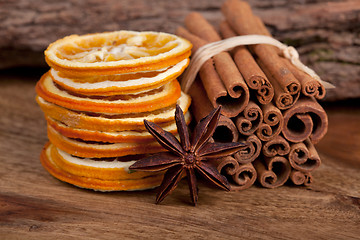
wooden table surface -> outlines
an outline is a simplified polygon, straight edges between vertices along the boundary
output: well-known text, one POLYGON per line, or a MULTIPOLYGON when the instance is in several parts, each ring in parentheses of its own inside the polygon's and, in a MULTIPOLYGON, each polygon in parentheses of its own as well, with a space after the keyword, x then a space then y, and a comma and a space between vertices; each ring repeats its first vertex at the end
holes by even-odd
POLYGON ((77 188, 59 181, 46 172, 40 164, 39 155, 43 145, 47 142, 46 131, 46 124, 41 111, 34 100, 35 95, 34 86, 42 71, 30 72, 22 69, 0 73, 0 239, 146 239, 188 239, 192 237, 199 239, 232 239, 236 238, 257 239, 360 239, 360 115, 359 100, 351 105, 330 105, 325 107, 329 116, 329 130, 327 135, 317 146, 323 164, 313 173, 314 183, 309 187, 296 187, 288 185, 275 189, 267 189, 255 186, 241 192, 226 192, 200 184, 199 201, 197 208, 189 205, 189 196, 186 182, 181 182, 177 189, 159 205, 154 204, 156 191, 101 193, 77 188))

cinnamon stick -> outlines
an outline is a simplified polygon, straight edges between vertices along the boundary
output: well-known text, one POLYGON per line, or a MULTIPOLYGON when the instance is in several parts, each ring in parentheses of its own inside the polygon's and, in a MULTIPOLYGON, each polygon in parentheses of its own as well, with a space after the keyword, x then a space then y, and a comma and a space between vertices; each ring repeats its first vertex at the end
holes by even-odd
POLYGON ((239 164, 234 158, 230 157, 222 158, 214 161, 215 166, 220 173, 225 176, 229 180, 230 186, 230 191, 238 191, 246 189, 253 185, 257 177, 257 174, 255 169, 251 163, 245 164, 239 164))
MULTIPOLYGON (((274 95, 274 90, 271 84, 251 54, 245 46, 238 46, 232 50, 233 59, 247 84, 249 88, 255 91, 256 98, 261 104, 265 104, 270 103, 274 95)), ((236 36, 236 34, 231 28, 225 20, 220 25, 220 31, 223 37, 228 38, 236 36)))
POLYGON ((319 142, 323 138, 327 131, 328 125, 328 120, 327 115, 325 111, 321 106, 314 98, 309 98, 303 97, 296 102, 293 107, 284 111, 283 114, 284 120, 283 135, 288 141, 295 142, 301 142, 308 138, 315 144, 319 142))
POLYGON ((301 92, 306 96, 310 97, 314 97, 317 99, 322 99, 325 97, 326 91, 324 87, 321 83, 310 76, 304 72, 297 68, 288 60, 284 58, 282 60, 290 70, 293 74, 299 81, 301 85, 301 92))
MULTIPOLYGON (((222 52, 213 57, 215 68, 219 76, 227 91, 228 95, 226 96, 220 95, 216 100, 216 104, 223 106, 223 114, 229 117, 233 117, 239 114, 244 109, 248 102, 250 94, 247 86, 244 80, 228 52, 222 52)), ((211 24, 200 14, 196 12, 189 13, 184 21, 187 28, 191 33, 187 33, 182 36, 184 37, 188 36, 190 41, 197 41, 195 36, 202 40, 201 44, 221 40, 221 38, 211 24), (196 35, 191 37, 191 34, 196 35)))
POLYGON ((262 153, 267 157, 273 157, 277 155, 283 156, 288 154, 290 151, 290 146, 287 140, 285 139, 281 136, 276 136, 276 137, 269 141, 264 143, 262 149, 262 153))
POLYGON ((294 104, 298 99, 300 95, 300 92, 294 92, 293 94, 289 92, 286 88, 284 88, 280 85, 279 81, 275 79, 271 72, 267 67, 265 63, 260 59, 256 59, 259 65, 262 69, 268 78, 274 89, 274 94, 273 101, 274 103, 279 109, 284 110, 289 108, 293 106, 294 104))
POLYGON ((250 95, 249 90, 243 78, 231 57, 228 52, 223 52, 214 56, 213 58, 216 70, 218 73, 227 90, 229 95, 233 98, 239 98, 239 101, 243 107, 240 111, 246 106, 249 100, 250 95))
POLYGON ((269 188, 273 188, 281 186, 287 181, 290 175, 291 169, 289 162, 285 157, 280 156, 276 156, 271 158, 264 157, 264 159, 258 159, 255 161, 253 163, 258 175, 257 179, 260 184, 264 187, 269 188))
POLYGON ((239 135, 237 129, 235 125, 231 119, 225 116, 221 115, 214 133, 213 134, 213 139, 217 142, 237 142, 239 138, 239 135))
POLYGON ((259 138, 253 134, 242 140, 247 144, 247 147, 244 149, 234 154, 234 158, 241 164, 245 164, 250 163, 257 159, 259 156, 261 152, 262 144, 259 138))
POLYGON ((213 107, 210 102, 202 84, 199 78, 196 78, 192 86, 189 90, 188 94, 190 95, 192 100, 191 105, 191 110, 192 114, 197 122, 199 121, 209 113, 212 111, 213 107))
MULTIPOLYGON (((283 58, 280 58, 283 62, 300 83, 302 95, 303 93, 305 96, 314 97, 317 99, 321 99, 325 97, 326 91, 323 85, 318 81, 296 67, 287 59, 283 58)), ((271 36, 271 35, 262 21, 259 17, 255 16, 256 22, 259 27, 260 33, 264 35, 271 36)), ((278 55, 282 55, 282 53, 280 53, 279 49, 273 46, 268 46, 273 48, 277 53, 278 51, 278 55)))
POLYGON ((308 186, 313 182, 313 178, 311 174, 312 173, 307 172, 303 172, 295 170, 292 170, 289 177, 292 182, 296 185, 303 185, 308 186))
POLYGON ((249 103, 245 108, 242 113, 235 118, 235 124, 241 134, 246 135, 248 136, 252 134, 258 129, 260 125, 263 121, 263 114, 261 109, 255 102, 251 101, 249 101, 249 103))
POLYGON ((309 186, 311 185, 313 181, 313 177, 311 173, 304 173, 305 175, 305 180, 303 184, 305 185, 303 186, 309 186))
MULTIPOLYGON (((249 97, 247 86, 228 52, 223 52, 218 54, 213 57, 215 67, 219 75, 227 89, 230 96, 234 98, 238 98, 242 95, 246 95, 247 99, 243 99, 246 101, 243 106, 246 106, 248 101, 249 97)), ((221 40, 221 38, 217 32, 211 24, 200 14, 196 12, 192 12, 186 16, 185 21, 185 25, 188 30, 193 34, 206 41, 207 43, 221 40)))
POLYGON ((308 138, 304 142, 292 144, 290 148, 289 156, 288 156, 290 164, 294 169, 301 171, 308 172, 312 171, 320 166, 321 162, 320 158, 314 146, 308 138))
POLYGON ((231 190, 234 191, 238 191, 246 189, 253 185, 257 178, 257 173, 255 169, 251 163, 250 163, 242 165, 240 163, 239 167, 235 173, 232 177, 233 181, 234 181, 235 185, 231 185, 231 190))
MULTIPOLYGON (((212 105, 215 107, 219 106, 218 99, 223 100, 229 98, 227 91, 219 76, 214 67, 212 59, 208 59, 202 66, 199 71, 199 75, 203 84, 205 90, 212 105)), ((206 44, 207 42, 192 34, 185 29, 180 26, 175 33, 180 36, 189 40, 193 45, 193 50, 194 52, 200 47, 206 44)), ((236 104, 232 101, 227 105, 223 107, 223 111, 227 112, 229 108, 230 110, 236 104)))
POLYGON ((271 103, 268 104, 260 106, 263 113, 263 122, 258 128, 256 133, 259 138, 263 141, 269 141, 279 135, 283 128, 283 116, 280 110, 271 103))
MULTIPOLYGON (((250 45, 249 47, 257 56, 263 65, 262 69, 266 68, 267 72, 264 71, 274 88, 275 94, 281 89, 283 93, 288 93, 294 97, 286 99, 292 103, 284 106, 286 108, 276 105, 281 109, 285 109, 291 107, 293 103, 297 100, 296 96, 300 90, 300 83, 294 76, 287 67, 283 64, 274 48, 265 44, 260 44, 256 45, 250 45), (278 82, 275 87, 273 82, 278 82), (268 77, 271 76, 272 80, 268 77)), ((248 3, 238 0, 227 0, 222 6, 222 11, 225 16, 227 21, 232 28, 238 35, 259 34, 263 34, 264 29, 259 24, 250 7, 248 3)))
MULTIPOLYGON (((193 84, 189 91, 189 95, 192 97, 191 111, 196 121, 200 121, 203 117, 207 116, 213 109, 213 107, 208 98, 201 82, 199 79, 196 79, 193 84)), ((238 141, 239 134, 237 128, 231 119, 225 116, 221 115, 216 129, 213 135, 214 140, 218 142, 234 142, 238 141)))
POLYGON ((222 39, 221 38, 215 29, 200 13, 196 12, 191 12, 186 16, 185 21, 185 25, 188 30, 192 33, 196 35, 200 38, 206 40, 204 41, 211 42, 219 41, 222 39))
POLYGON ((206 45, 208 42, 201 38, 193 34, 183 27, 179 26, 176 31, 176 35, 177 35, 186 39, 191 42, 193 46, 192 51, 195 52, 201 47, 204 45, 206 45))
POLYGON ((235 174, 237 169, 239 168, 239 164, 233 157, 229 156, 225 157, 212 160, 211 161, 211 162, 217 169, 221 174, 227 177, 235 174))

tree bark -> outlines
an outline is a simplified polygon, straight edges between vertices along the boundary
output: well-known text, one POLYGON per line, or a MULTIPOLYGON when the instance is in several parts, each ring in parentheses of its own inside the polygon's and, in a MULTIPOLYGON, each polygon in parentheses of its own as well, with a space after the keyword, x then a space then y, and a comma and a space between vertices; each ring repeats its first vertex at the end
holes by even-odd
MULTIPOLYGON (((66 0, 60 1, 38 0, 29 1, 21 0, 0 0, 0 69, 23 66, 45 66, 44 58, 42 53, 51 42, 70 34, 80 34, 127 29, 128 30, 142 30, 161 31, 174 33, 177 27, 183 24, 185 16, 192 11, 198 11, 202 14, 213 24, 217 26, 223 18, 220 7, 224 1, 214 0, 176 0, 172 1, 162 0, 157 1, 137 0, 90 0, 84 1, 66 0)), ((360 97, 360 1, 356 0, 249 0, 255 14, 261 17, 276 39, 298 48, 302 61, 317 72, 321 78, 338 86, 335 90, 329 90, 325 100, 331 101, 335 100, 360 97)))

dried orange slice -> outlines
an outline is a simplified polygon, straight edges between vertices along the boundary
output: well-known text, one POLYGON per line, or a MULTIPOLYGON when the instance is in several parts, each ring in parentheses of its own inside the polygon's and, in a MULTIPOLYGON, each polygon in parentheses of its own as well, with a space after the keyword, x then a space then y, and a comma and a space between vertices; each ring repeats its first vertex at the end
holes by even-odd
POLYGON ((89 158, 96 158, 119 157, 128 155, 145 154, 155 153, 159 152, 166 151, 157 141, 142 143, 135 142, 131 143, 123 142, 125 143, 113 143, 91 142, 82 141, 81 139, 74 139, 66 137, 62 135, 53 128, 48 125, 48 137, 51 143, 55 145, 58 148, 70 154, 78 157, 89 158))
POLYGON ((128 94, 101 98, 96 97, 92 98, 90 96, 82 95, 64 90, 55 84, 49 74, 47 73, 37 82, 36 89, 38 95, 45 99, 45 100, 70 109, 82 111, 112 113, 136 113, 156 110, 175 104, 181 93, 180 85, 176 79, 171 81, 160 87, 149 91, 136 94, 128 94))
MULTIPOLYGON (((50 117, 55 120, 62 123, 71 128, 84 129, 107 132, 133 130, 145 130, 143 120, 146 119, 149 121, 154 122, 163 127, 165 127, 174 121, 175 105, 154 111, 134 114, 110 114, 87 112, 80 112, 67 109, 46 101, 38 95, 35 99, 46 116, 50 117)), ((191 101, 190 97, 186 94, 182 93, 180 98, 178 99, 177 103, 183 110, 185 114, 188 111, 191 101)))
MULTIPOLYGON (((132 143, 134 142, 138 143, 142 143, 154 141, 153 136, 147 131, 135 130, 137 131, 125 131, 107 132, 95 130, 82 129, 69 127, 62 123, 53 119, 50 117, 46 117, 48 124, 54 129, 62 135, 71 138, 76 138, 81 139, 86 141, 107 142, 115 143, 124 142, 132 143)), ((167 125, 163 129, 176 135, 177 129, 176 124, 174 121, 167 125)), ((185 120, 188 125, 191 119, 190 111, 185 114, 185 120)))
POLYGON ((123 180, 138 179, 154 175, 154 173, 146 172, 142 172, 130 171, 129 168, 137 159, 137 156, 127 156, 126 159, 119 158, 107 159, 101 159, 79 158, 71 155, 57 148, 53 145, 49 146, 51 152, 51 156, 55 164, 59 167, 65 171, 75 175, 84 177, 95 178, 106 180, 123 180))
POLYGON ((156 71, 141 75, 131 73, 125 74, 107 75, 99 77, 77 78, 69 78, 54 69, 49 72, 54 82, 67 90, 81 94, 92 95, 100 95, 105 96, 143 92, 156 88, 178 77, 182 73, 189 63, 188 58, 179 63, 162 71, 156 71))
POLYGON ((173 34, 154 32, 116 31, 114 32, 98 33, 79 36, 80 35, 73 35, 60 39, 49 45, 45 53, 45 59, 50 66, 57 70, 73 76, 109 75, 114 74, 144 71, 151 71, 161 69, 175 64, 190 56, 190 51, 192 46, 190 42, 173 34))
MULTIPOLYGON (((160 185, 163 177, 162 173, 155 175, 150 175, 140 178, 142 173, 136 173, 134 176, 132 173, 126 174, 129 163, 123 165, 119 164, 114 164, 116 169, 112 170, 102 164, 95 165, 91 168, 88 168, 90 164, 82 165, 85 169, 93 169, 87 175, 85 171, 80 171, 81 163, 72 161, 71 160, 66 163, 63 161, 60 165, 65 168, 72 166, 75 167, 72 171, 73 173, 68 172, 58 165, 60 159, 53 150, 55 147, 49 143, 44 146, 40 159, 43 166, 51 175, 60 180, 74 185, 83 188, 91 189, 99 191, 115 191, 138 190, 153 188, 160 185), (104 177, 106 179, 103 179, 96 177, 96 169, 98 169, 100 177, 104 177)), ((64 154, 65 158, 68 160, 68 155, 64 154)))

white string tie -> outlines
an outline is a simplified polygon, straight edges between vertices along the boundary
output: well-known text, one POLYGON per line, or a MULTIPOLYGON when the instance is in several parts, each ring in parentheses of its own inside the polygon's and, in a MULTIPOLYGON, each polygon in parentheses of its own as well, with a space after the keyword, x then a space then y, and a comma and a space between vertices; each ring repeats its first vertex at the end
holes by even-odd
POLYGON ((189 65, 184 74, 182 78, 181 85, 184 92, 187 92, 195 79, 196 76, 201 67, 207 60, 216 55, 224 51, 227 51, 237 46, 246 45, 263 44, 267 44, 272 45, 279 48, 282 52, 283 56, 288 59, 291 63, 299 69, 303 71, 322 84, 326 89, 335 88, 335 86, 328 82, 321 80, 319 76, 311 69, 305 65, 300 61, 299 55, 297 51, 294 47, 286 45, 275 39, 268 36, 262 35, 246 35, 242 36, 237 36, 229 38, 214 42, 209 43, 201 47, 194 53, 192 57, 189 65))

